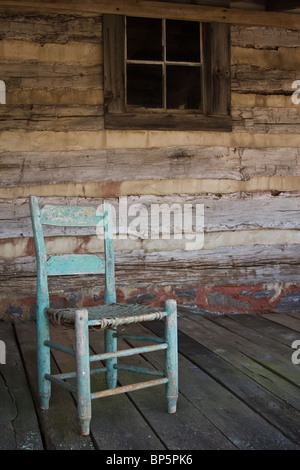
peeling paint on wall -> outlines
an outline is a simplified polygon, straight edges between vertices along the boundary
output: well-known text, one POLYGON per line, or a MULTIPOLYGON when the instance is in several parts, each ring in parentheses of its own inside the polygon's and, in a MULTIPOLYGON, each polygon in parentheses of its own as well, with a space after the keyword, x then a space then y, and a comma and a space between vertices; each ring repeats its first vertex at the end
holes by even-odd
MULTIPOLYGON (((117 289, 117 302, 131 303, 161 307, 167 299, 172 298, 177 300, 182 312, 189 311, 200 314, 256 314, 273 313, 300 312, 300 285, 285 283, 275 283, 271 285, 204 286, 188 286, 184 287, 174 286, 163 286, 153 287, 117 289)), ((104 291, 95 292, 91 290, 88 292, 50 295, 50 303, 53 308, 94 306, 104 304, 104 291)), ((11 321, 18 319, 28 320, 35 318, 35 297, 19 299, 15 298, 6 298, 5 304, 0 312, 0 319, 11 321)))

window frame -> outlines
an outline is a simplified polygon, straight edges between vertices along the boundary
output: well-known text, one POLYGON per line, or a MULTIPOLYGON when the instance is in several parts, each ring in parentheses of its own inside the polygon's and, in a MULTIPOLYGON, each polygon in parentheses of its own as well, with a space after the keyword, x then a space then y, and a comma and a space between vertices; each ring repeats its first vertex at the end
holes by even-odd
POLYGON ((202 41, 202 98, 203 104, 201 112, 190 110, 140 109, 129 106, 126 110, 125 87, 125 16, 121 15, 103 14, 104 80, 104 121, 106 129, 176 130, 215 130, 228 132, 232 131, 231 106, 230 53, 230 25, 221 23, 201 23, 202 41))

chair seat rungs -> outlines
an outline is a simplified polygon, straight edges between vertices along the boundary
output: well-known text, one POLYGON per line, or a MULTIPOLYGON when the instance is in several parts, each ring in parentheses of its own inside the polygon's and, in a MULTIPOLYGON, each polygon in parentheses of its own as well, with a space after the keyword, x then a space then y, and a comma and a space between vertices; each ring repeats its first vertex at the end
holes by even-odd
MULTIPOLYGON (((77 375, 75 371, 71 372, 52 375, 52 377, 63 380, 66 379, 76 378, 77 375)), ((103 368, 91 369, 90 371, 90 375, 91 375, 108 371, 106 367, 101 367, 103 368)))
POLYGON ((65 353, 74 356, 76 356, 75 350, 73 350, 73 349, 60 344, 54 343, 50 341, 46 340, 45 342, 44 340, 44 345, 54 349, 65 353))
POLYGON ((152 375, 163 377, 165 377, 165 373, 154 369, 143 368, 141 367, 123 364, 115 364, 114 367, 115 369, 127 371, 152 375))
POLYGON ((60 378, 57 377, 49 374, 45 374, 45 379, 46 379, 60 386, 73 393, 76 393, 76 387, 75 387, 67 382, 66 382, 60 378))
POLYGON ((146 336, 146 337, 135 335, 128 335, 120 333, 121 334, 115 333, 114 336, 115 337, 124 339, 133 340, 143 341, 148 342, 146 341, 157 343, 163 343, 164 341, 163 339, 158 337, 154 337, 146 336))
POLYGON ((118 351, 106 353, 90 356, 90 361, 92 362, 94 361, 110 359, 119 357, 130 356, 132 355, 145 353, 160 350, 167 349, 168 347, 167 343, 161 343, 163 344, 153 345, 147 346, 134 348, 118 351))
POLYGON ((112 389, 108 389, 101 391, 92 393, 91 395, 91 399, 95 399, 113 395, 116 395, 122 393, 128 393, 133 391, 150 387, 158 385, 165 384, 168 382, 168 378, 160 378, 162 379, 157 379, 149 381, 142 382, 134 384, 117 387, 112 389))

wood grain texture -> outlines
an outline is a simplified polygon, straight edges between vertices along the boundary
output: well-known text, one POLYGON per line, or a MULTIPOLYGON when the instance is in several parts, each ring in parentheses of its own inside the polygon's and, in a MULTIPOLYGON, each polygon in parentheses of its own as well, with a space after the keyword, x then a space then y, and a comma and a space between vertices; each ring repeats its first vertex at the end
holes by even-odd
MULTIPOLYGON (((132 207, 144 206, 145 215, 133 212, 132 216, 128 215, 128 225, 137 218, 148 227, 157 221, 151 215, 151 205, 155 204, 158 208, 171 208, 173 204, 177 204, 182 209, 180 214, 184 214, 184 204, 204 204, 204 226, 205 232, 213 232, 273 229, 292 230, 299 230, 299 221, 300 201, 298 195, 291 193, 273 194, 244 194, 236 193, 231 195, 218 196, 212 195, 206 196, 167 196, 163 197, 153 196, 134 196, 127 198, 119 203, 117 198, 107 198, 116 211, 116 220, 119 228, 119 207, 124 208, 127 203, 126 211, 132 207)), ((0 238, 5 239, 32 236, 30 217, 27 199, 21 199, 17 201, 2 201, 0 238)), ((95 235, 95 227, 68 227, 64 229, 53 226, 45 227, 47 236, 54 236, 95 235)), ((60 204, 64 202, 75 205, 93 204, 95 208, 103 204, 103 199, 97 199, 89 200, 85 198, 51 198, 51 204, 60 204)), ((49 198, 39 198, 40 204, 44 204, 49 198)), ((171 221, 172 232, 174 223, 171 221)))
POLYGON ((300 148, 240 148, 219 146, 205 147, 192 146, 188 147, 181 146, 177 148, 168 147, 164 148, 117 149, 80 151, 28 152, 6 152, 0 153, 1 188, 23 185, 36 185, 73 182, 78 183, 97 181, 117 182, 129 180, 166 179, 171 175, 175 178, 220 179, 247 180, 256 176, 300 176, 300 148), (32 173, 33 165, 38 171, 32 173))

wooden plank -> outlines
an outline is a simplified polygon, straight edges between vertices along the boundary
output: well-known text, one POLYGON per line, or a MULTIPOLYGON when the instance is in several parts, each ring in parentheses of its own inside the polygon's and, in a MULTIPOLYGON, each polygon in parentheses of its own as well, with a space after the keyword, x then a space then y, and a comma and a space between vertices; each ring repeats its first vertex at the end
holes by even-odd
POLYGON ((105 262, 95 255, 82 255, 77 254, 73 255, 66 255, 54 256, 50 257, 47 261, 47 276, 59 275, 90 274, 103 274, 105 271, 105 262))
MULTIPOLYGON (((144 418, 139 413, 126 395, 123 394, 96 400, 93 400, 92 407, 91 435, 97 449, 104 450, 137 450, 141 449, 146 450, 164 450, 165 447, 144 418)), ((71 347, 74 345, 74 332, 70 330, 66 330, 58 328, 51 328, 51 338, 57 342, 60 342, 71 347)), ((62 372, 67 372, 74 371, 75 364, 71 357, 54 350, 53 354, 62 372)), ((92 375, 91 386, 93 392, 101 390, 106 388, 104 374, 101 373, 96 375, 92 375)), ((91 332, 90 335, 99 337, 103 337, 103 332, 91 332)), ((97 363, 95 367, 98 368, 102 365, 97 363)), ((74 379, 70 382, 74 384, 74 379)))
MULTIPOLYGON (((126 233, 132 223, 139 221, 143 230, 141 230, 141 238, 148 238, 162 231, 162 224, 158 216, 170 217, 176 207, 178 213, 177 226, 171 218, 170 227, 166 233, 185 233, 178 222, 186 213, 185 204, 189 204, 194 207, 193 222, 197 222, 195 209, 197 205, 204 204, 204 229, 205 233, 271 229, 278 230, 298 230, 300 225, 299 219, 300 203, 299 198, 293 193, 281 193, 272 192, 265 194, 243 194, 235 193, 229 196, 222 197, 213 195, 195 197, 191 195, 157 196, 153 195, 145 196, 132 196, 121 199, 114 197, 107 200, 116 211, 116 233, 126 233), (120 220, 120 214, 123 210, 127 215, 128 226, 120 220), (133 215, 127 212, 131 209, 136 209, 133 215), (136 207, 141 208, 141 214, 137 214, 136 207), (156 211, 151 211, 153 206, 156 211), (256 210, 259 204, 260 210, 256 210)), ((39 198, 40 206, 53 204, 53 211, 49 209, 49 217, 46 213, 47 208, 44 209, 45 236, 75 236, 96 235, 95 227, 102 220, 96 213, 103 203, 103 199, 73 198, 57 199, 39 198), (54 227, 58 222, 53 223, 53 227, 49 225, 55 208, 62 204, 67 204, 70 208, 72 203, 80 208, 82 229, 72 225, 70 220, 71 210, 67 219, 67 209, 62 212, 63 217, 59 224, 68 226, 64 232, 60 226, 54 227), (82 228, 89 224, 94 224, 92 228, 82 228), (85 215, 93 215, 89 221, 85 215)), ((27 198, 1 202, 1 213, 0 218, 3 222, 0 231, 0 239, 24 237, 31 237, 32 233, 28 202, 27 198)))
POLYGON ((300 319, 300 312, 293 311, 292 313, 292 311, 290 312, 286 313, 290 316, 294 317, 298 319, 300 319))
POLYGON ((105 114, 105 129, 119 129, 124 130, 128 129, 141 130, 163 130, 168 131, 177 130, 196 131, 194 130, 229 132, 232 130, 232 122, 231 118, 227 116, 223 117, 198 114, 186 114, 182 115, 178 114, 172 114, 155 113, 149 114, 128 112, 128 113, 105 114))
MULTIPOLYGON (((191 365, 189 353, 190 342, 186 350, 184 346, 179 345, 179 351, 184 354, 179 356, 179 374, 180 380, 179 384, 181 393, 202 413, 239 449, 264 449, 277 447, 282 448, 297 448, 293 444, 259 415, 254 412, 246 403, 238 398, 229 390, 220 385, 220 378, 211 373, 211 369, 208 374, 196 365, 194 356, 192 359, 193 366, 191 365), (245 426, 245 416, 247 416, 247 426, 245 426)), ((162 367, 163 363, 163 356, 154 353, 148 356, 147 360, 156 367, 162 367)), ((163 323, 161 323, 162 328, 159 328, 159 322, 149 322, 144 325, 155 332, 159 331, 163 334, 163 323)), ((138 324, 132 328, 135 334, 144 330, 140 329, 138 324)), ((137 342, 129 341, 135 347, 137 342)), ((296 433, 294 439, 298 442, 296 433)), ((194 349, 200 346, 197 344, 194 349)))
MULTIPOLYGON (((52 392, 49 410, 45 411, 40 410, 38 402, 37 390, 36 359, 35 322, 19 322, 16 326, 16 330, 24 361, 26 372, 30 383, 32 395, 34 399, 45 444, 46 450, 93 450, 94 446, 90 437, 85 437, 81 436, 79 423, 76 417, 76 407, 71 395, 58 387, 52 387, 52 392)), ((60 373, 53 361, 52 360, 53 373, 60 373)))
POLYGON ((291 84, 297 79, 297 72, 294 70, 267 69, 256 67, 251 64, 248 65, 231 65, 231 92, 244 93, 266 94, 266 89, 268 94, 268 95, 277 94, 281 95, 284 94, 292 94, 291 84))
POLYGON ((116 113, 124 112, 125 98, 125 91, 124 86, 125 82, 124 69, 124 58, 125 50, 124 46, 125 28, 125 20, 123 16, 107 15, 103 15, 103 32, 104 54, 104 68, 105 72, 104 77, 104 98, 105 120, 105 127, 107 128, 108 124, 107 119, 107 113, 111 112, 116 113))
MULTIPOLYGON (((254 411, 282 432, 281 433, 297 445, 299 441, 299 411, 266 389, 240 370, 215 353, 213 347, 208 348, 179 331, 178 345, 180 353, 187 359, 200 368, 225 388, 225 390, 231 392, 254 411)), ((157 322, 146 323, 145 326, 157 334, 162 334, 162 329, 157 322)), ((243 315, 239 315, 238 317, 249 318, 249 325, 253 316, 243 315)), ((191 387, 194 385, 190 382, 190 377, 183 383, 188 382, 191 387)), ((240 416, 236 412, 235 416, 240 416)), ((245 432, 242 430, 241 435, 245 432)))
POLYGON ((76 227, 81 226, 97 226, 101 221, 103 224, 103 211, 99 213, 97 207, 80 206, 60 205, 51 205, 47 204, 42 206, 40 211, 41 223, 46 225, 63 226, 72 226, 76 227))
POLYGON ((261 132, 280 133, 285 131, 289 133, 299 133, 300 129, 300 118, 298 108, 276 108, 250 107, 252 108, 244 107, 233 107, 232 111, 233 125, 233 130, 237 132, 245 131, 245 130, 258 133, 261 132))
POLYGON ((284 314, 267 314, 266 313, 265 318, 279 324, 287 327, 288 328, 297 332, 300 332, 300 319, 294 318, 288 315, 284 314))
POLYGON ((0 339, 5 342, 6 348, 6 363, 0 366, 0 450, 43 450, 43 439, 40 432, 38 421, 24 369, 21 355, 17 345, 13 324, 10 323, 0 322, 0 339))
POLYGON ((78 130, 99 130, 104 129, 103 108, 101 105, 90 106, 78 105, 67 106, 27 105, 14 105, 8 104, 0 106, 0 122, 1 130, 6 130, 25 129, 35 131, 53 131, 78 130))
MULTIPOLYGON (((167 270, 166 274, 171 275, 173 269, 178 271, 178 276, 182 275, 181 282, 187 282, 193 279, 201 279, 196 276, 199 269, 204 276, 203 281, 210 279, 209 273, 205 276, 203 271, 211 269, 228 271, 230 269, 233 273, 235 267, 237 273, 244 268, 256 266, 257 272, 262 272, 265 267, 265 274, 274 272, 274 283, 276 279, 276 266, 283 267, 284 261, 290 271, 296 274, 298 267, 297 260, 293 259, 299 249, 298 245, 294 245, 287 246, 283 249, 279 246, 269 247, 262 245, 263 246, 233 247, 219 247, 214 250, 200 250, 188 251, 180 250, 158 251, 154 250, 150 252, 142 251, 132 252, 125 250, 115 252, 115 262, 117 272, 121 275, 127 271, 134 279, 138 279, 138 275, 134 275, 135 270, 138 271, 145 269, 145 278, 149 279, 156 271, 157 273, 167 270), (265 256, 264 260, 260 264, 260 270, 255 261, 263 256, 265 256), (267 269, 272 262, 271 271, 267 269), (190 276, 186 277, 188 270, 190 270, 190 276)), ((35 275, 35 256, 29 257, 22 257, 9 261, 4 259, 0 261, 2 269, 2 279, 15 275, 16 279, 21 276, 28 277, 35 275)), ((167 277, 164 281, 165 283, 172 280, 167 277)), ((58 250, 52 249, 51 251, 61 252, 58 246, 58 250)), ((172 276, 176 274, 174 270, 172 276)))
POLYGON ((280 376, 291 382, 300 388, 300 379, 299 374, 291 360, 291 355, 293 351, 289 348, 274 341, 270 338, 268 338, 264 341, 259 334, 239 327, 237 323, 228 318, 213 315, 209 317, 213 325, 210 327, 218 334, 226 337, 230 337, 230 339, 237 349, 280 376), (243 332, 243 337, 239 335, 242 330, 243 332))
POLYGON ((285 31, 276 28, 254 27, 249 27, 233 25, 231 28, 231 42, 232 46, 247 47, 251 46, 257 49, 276 49, 279 47, 292 47, 290 46, 300 47, 300 31, 286 29, 285 31))
POLYGON ((2 39, 11 39, 21 41, 28 41, 42 45, 47 43, 58 44, 65 44, 69 42, 83 42, 101 44, 102 40, 102 16, 100 15, 87 17, 61 14, 48 16, 35 14, 29 15, 23 15, 20 12, 16 15, 8 15, 4 13, 0 15, 0 27, 2 39))
POLYGON ((69 64, 65 64, 58 62, 53 63, 30 61, 0 61, 1 73, 1 78, 5 81, 8 91, 11 87, 16 90, 28 89, 35 90, 49 89, 74 88, 85 88, 96 87, 98 90, 103 80, 103 64, 90 65, 84 63, 78 74, 78 62, 69 64))
MULTIPOLYGON (((194 147, 180 146, 176 148, 148 148, 127 149, 76 151, 4 152, 0 153, 1 186, 6 187, 15 186, 20 184, 29 185, 52 183, 55 178, 55 183, 76 182, 89 182, 98 180, 110 182, 132 181, 146 179, 167 179, 171 174, 173 178, 193 178, 196 174, 199 179, 211 178, 220 179, 248 180, 254 176, 291 175, 300 175, 300 150, 296 148, 241 148, 237 151, 235 147, 194 147), (32 165, 38 166, 39 172, 32 173, 32 165)), ((5 204, 1 202, 2 210, 6 211, 5 204)))
POLYGON ((262 335, 267 338, 271 338, 287 346, 291 347, 292 341, 299 339, 299 334, 296 332, 277 323, 275 325, 273 321, 268 321, 268 313, 263 315, 228 315, 232 320, 236 321, 245 327, 254 330, 262 335))
POLYGON ((208 22, 213 21, 223 23, 229 23, 246 25, 269 26, 292 29, 300 29, 299 19, 292 15, 284 13, 276 13, 252 10, 247 10, 247 15, 243 9, 228 9, 221 7, 214 7, 195 5, 186 5, 140 0, 138 4, 133 0, 112 0, 109 4, 104 0, 93 1, 87 0, 84 5, 78 0, 73 1, 71 7, 66 3, 56 3, 45 1, 42 3, 38 0, 28 0, 24 1, 16 0, 2 0, 2 8, 10 8, 17 7, 23 11, 30 10, 43 12, 46 11, 54 11, 86 13, 104 13, 134 16, 161 18, 208 22))
MULTIPOLYGON (((234 333, 260 346, 266 347, 269 353, 273 355, 273 359, 275 360, 277 355, 279 355, 281 359, 289 365, 291 364, 291 342, 287 343, 277 341, 277 338, 273 338, 272 333, 268 327, 262 328, 263 332, 258 328, 253 328, 249 327, 255 320, 248 316, 248 327, 243 319, 239 320, 242 315, 232 315, 228 316, 224 316, 213 319, 213 322, 234 333)), ((274 328, 275 332, 276 328, 274 328)))
MULTIPOLYGON (((293 258, 293 250, 288 249, 297 247, 287 247, 282 251, 279 247, 277 251, 281 253, 281 258, 272 264, 275 257, 276 251, 263 246, 252 248, 254 247, 228 247, 216 250, 185 252, 186 251, 150 252, 138 251, 126 253, 115 253, 116 283, 119 289, 147 288, 155 280, 155 290, 160 286, 193 286, 198 287, 202 285, 226 286, 231 285, 285 282, 297 282, 299 269, 293 258), (268 254, 267 259, 258 266, 257 259, 263 259, 268 254), (284 258, 290 252, 291 260, 287 262, 284 258)), ((33 297, 35 295, 36 281, 35 258, 21 258, 10 261, 1 261, 1 276, 0 291, 1 295, 11 298, 33 297)), ((103 288, 103 277, 90 275, 81 277, 69 276, 64 279, 64 296, 67 298, 80 291, 81 295, 90 295, 94 292, 101 292, 103 288)), ((49 281, 50 290, 52 294, 61 294, 61 279, 53 277, 49 281)))
MULTIPOLYGON (((172 414, 167 414, 167 402, 164 387, 154 387, 151 389, 146 389, 130 394, 130 399, 144 417, 154 431, 160 438, 166 448, 171 450, 188 449, 192 450, 235 449, 235 445, 230 442, 205 416, 201 411, 195 407, 195 404, 190 402, 184 395, 180 394, 178 408, 176 413, 172 414)), ((120 371, 119 376, 119 381, 121 385, 132 383, 142 380, 148 380, 149 376, 120 371)), ((140 356, 135 356, 131 358, 130 364, 138 366, 158 369, 140 356)), ((101 345, 98 338, 93 337, 91 343, 95 352, 98 352, 101 345)), ((119 340, 117 345, 121 349, 129 347, 123 340, 119 340)), ((128 358, 125 362, 129 363, 128 358)))
POLYGON ((231 334, 222 329, 222 335, 216 333, 213 322, 208 321, 207 319, 199 315, 186 314, 178 318, 179 330, 212 351, 219 357, 228 362, 249 377, 255 382, 259 384, 272 393, 299 411, 300 411, 299 396, 299 388, 295 385, 275 373, 249 357, 246 353, 241 352, 233 343, 231 334))

